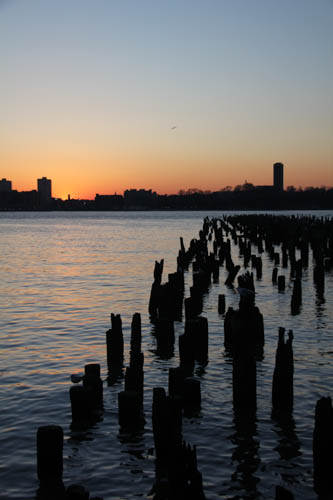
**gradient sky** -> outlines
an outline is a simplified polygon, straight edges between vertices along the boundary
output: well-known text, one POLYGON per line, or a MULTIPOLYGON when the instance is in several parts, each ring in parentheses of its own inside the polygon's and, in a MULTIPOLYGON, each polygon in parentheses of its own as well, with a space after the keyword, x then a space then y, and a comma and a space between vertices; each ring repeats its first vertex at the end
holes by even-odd
POLYGON ((98 194, 122 193, 127 188, 150 188, 160 193, 175 193, 180 189, 196 188, 215 190, 249 181, 255 184, 272 184, 272 164, 279 160, 285 164, 285 186, 333 186, 333 0, 0 0, 0 176, 12 180, 13 189, 24 190, 36 189, 36 179, 44 175, 52 179, 52 196, 90 198, 98 194))

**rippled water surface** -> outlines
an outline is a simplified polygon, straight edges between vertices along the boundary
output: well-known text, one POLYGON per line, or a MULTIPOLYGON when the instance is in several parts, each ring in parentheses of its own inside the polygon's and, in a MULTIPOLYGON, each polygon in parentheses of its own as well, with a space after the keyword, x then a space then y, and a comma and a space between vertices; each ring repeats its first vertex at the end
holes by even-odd
MULTIPOLYGON (((174 354, 170 359, 161 359, 156 353, 156 344, 147 310, 155 260, 165 259, 164 279, 175 270, 180 235, 188 248, 190 240, 198 236, 204 216, 221 216, 221 212, 172 212, 90 213, 0 213, 1 266, 0 271, 0 391, 1 401, 0 424, 0 499, 33 499, 38 489, 35 440, 38 426, 54 423, 64 428, 64 483, 83 483, 94 496, 101 495, 105 499, 149 498, 155 477, 155 461, 151 423, 152 388, 158 386, 167 388, 168 368, 178 365, 178 343, 176 339, 174 354), (117 394, 122 388, 122 382, 107 387, 105 332, 110 326, 110 312, 121 314, 125 341, 125 366, 128 362, 131 318, 135 311, 142 315, 145 382, 144 405, 146 424, 143 433, 131 436, 120 434, 117 415, 117 394), (85 434, 70 431, 71 415, 69 398, 70 374, 82 372, 86 363, 100 362, 104 387, 104 412, 102 420, 85 434)), ((200 413, 183 419, 183 438, 197 445, 198 467, 202 474, 207 499, 275 498, 275 485, 280 484, 292 491, 296 499, 309 500, 315 498, 312 482, 312 435, 316 400, 322 396, 332 396, 333 334, 333 271, 325 273, 325 297, 318 297, 313 285, 312 255, 310 251, 309 267, 303 274, 303 303, 300 314, 292 316, 290 310, 289 268, 281 271, 286 277, 286 292, 279 294, 271 281, 273 263, 263 253, 263 277, 256 285, 256 302, 264 316, 265 328, 264 359, 257 364, 258 399, 256 419, 250 428, 243 428, 234 422, 232 399, 232 365, 223 348, 223 317, 217 313, 218 294, 225 293, 227 306, 238 307, 238 296, 224 285, 225 269, 221 268, 219 283, 214 283, 205 297, 203 314, 209 321, 209 363, 204 367, 196 367, 202 389, 202 407, 200 413), (295 393, 293 421, 286 426, 271 419, 271 385, 279 325, 294 331, 295 393)), ((185 297, 192 283, 191 268, 185 276, 185 297)), ((233 247, 233 262, 242 264, 238 250, 233 247)), ((184 323, 176 322, 176 337, 183 332, 184 323)))

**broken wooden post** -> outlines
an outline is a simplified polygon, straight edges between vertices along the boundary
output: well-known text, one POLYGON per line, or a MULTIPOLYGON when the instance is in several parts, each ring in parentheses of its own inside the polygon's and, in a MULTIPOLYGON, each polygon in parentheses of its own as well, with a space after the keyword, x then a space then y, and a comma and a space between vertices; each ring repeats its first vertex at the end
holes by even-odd
POLYGON ((142 406, 141 399, 139 392, 135 391, 131 391, 125 390, 118 393, 118 416, 119 424, 121 428, 129 429, 141 427, 143 423, 142 413, 141 410, 142 406))
POLYGON ((186 320, 195 318, 197 315, 197 311, 196 309, 194 300, 190 297, 186 298, 185 297, 184 304, 185 314, 185 318, 186 320))
POLYGON ((256 411, 256 362, 253 354, 246 351, 239 351, 233 355, 233 401, 235 412, 239 413, 249 411, 256 411))
POLYGON ((82 385, 75 385, 70 388, 70 399, 71 405, 72 421, 71 426, 72 428, 79 427, 85 427, 90 425, 92 420, 92 410, 87 392, 82 385))
POLYGON ((225 313, 224 324, 224 344, 225 348, 229 350, 230 349, 232 348, 233 340, 232 331, 231 320, 232 316, 236 313, 232 307, 229 307, 226 314, 225 313))
POLYGON ((122 323, 121 318, 119 314, 116 315, 112 313, 111 316, 111 328, 106 333, 107 355, 107 362, 109 371, 111 371, 116 367, 121 367, 123 363, 124 352, 124 348, 122 328, 122 323))
POLYGON ((173 397, 177 396, 182 398, 183 396, 183 386, 186 375, 186 372, 181 366, 173 368, 169 368, 168 387, 168 394, 173 397))
POLYGON ((276 354, 275 368, 273 373, 272 394, 272 404, 273 412, 292 412, 293 406, 293 377, 294 367, 292 343, 293 339, 293 334, 292 330, 289 330, 288 335, 288 339, 285 343, 284 333, 285 335, 285 329, 280 327, 279 330, 279 336, 276 354))
POLYGON ((83 377, 83 387, 87 394, 89 401, 89 405, 92 410, 93 411, 101 409, 103 406, 103 384, 102 380, 100 376, 100 364, 86 364, 85 367, 85 374, 83 377))
POLYGON ((140 313, 134 313, 132 318, 131 329, 131 351, 140 351, 141 349, 141 317, 140 313))
POLYGON ((175 339, 174 326, 174 321, 169 319, 164 319, 160 318, 156 320, 155 327, 155 334, 158 346, 158 350, 162 352, 169 349, 173 347, 175 339))
POLYGON ((200 382, 197 378, 191 377, 186 377, 183 382, 183 401, 184 407, 188 409, 191 408, 200 408, 201 402, 201 391, 200 382))
POLYGON ((333 411, 331 397, 322 397, 317 402, 315 412, 315 423, 313 435, 313 455, 314 477, 314 487, 316 492, 324 498, 333 498, 332 466, 333 460, 333 411))
POLYGON ((272 281, 273 283, 277 283, 278 268, 276 267, 274 267, 272 273, 272 281))
POLYGON ((262 261, 261 257, 256 257, 256 261, 255 265, 257 277, 257 279, 261 279, 262 277, 262 261))
POLYGON ((176 448, 180 445, 182 437, 182 423, 181 402, 176 398, 166 396, 164 388, 153 388, 152 422, 156 456, 158 460, 172 460, 176 448))
POLYGON ((159 301, 160 289, 163 271, 164 259, 161 259, 161 262, 155 261, 154 272, 154 280, 151 289, 149 304, 148 308, 150 316, 154 318, 157 314, 157 312, 159 301))
POLYGON ((56 425, 40 426, 37 431, 37 473, 42 488, 53 487, 61 489, 62 485, 63 461, 63 431, 62 427, 56 425))
POLYGON ((218 297, 218 313, 220 314, 224 314, 226 306, 225 295, 223 294, 219 294, 218 297))
POLYGON ((231 286, 236 276, 240 269, 240 267, 239 265, 235 265, 229 272, 229 274, 225 282, 225 285, 230 286, 231 286))
POLYGON ((187 374, 191 374, 193 371, 195 363, 195 353, 193 340, 188 333, 184 333, 178 337, 179 347, 179 352, 180 366, 185 370, 187 374))
POLYGON ((167 455, 168 445, 167 424, 166 401, 166 394, 164 388, 157 387, 153 389, 152 417, 152 424, 154 440, 156 458, 161 459, 167 455))
POLYGON ((208 359, 208 323, 207 318, 201 317, 196 318, 185 321, 185 335, 189 336, 192 340, 194 348, 194 357, 196 361, 201 362, 206 362, 208 359))
POLYGON ((302 304, 302 294, 301 279, 297 277, 294 281, 293 286, 293 291, 291 301, 291 310, 293 314, 295 314, 299 312, 300 305, 302 304))
POLYGON ((285 290, 285 276, 283 275, 279 275, 278 278, 278 291, 281 292, 285 290))
POLYGON ((141 406, 143 405, 144 381, 144 373, 141 367, 131 365, 133 366, 126 367, 125 376, 125 391, 136 392, 139 394, 140 398, 141 406))

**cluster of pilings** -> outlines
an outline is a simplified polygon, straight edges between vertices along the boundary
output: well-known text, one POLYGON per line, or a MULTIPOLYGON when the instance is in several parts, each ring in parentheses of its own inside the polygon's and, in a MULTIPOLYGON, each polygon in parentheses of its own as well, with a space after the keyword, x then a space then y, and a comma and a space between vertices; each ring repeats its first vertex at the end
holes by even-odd
POLYGON ((164 388, 158 387, 153 390, 152 422, 156 459, 156 477, 154 489, 157 498, 181 500, 185 499, 205 500, 202 484, 202 477, 197 467, 196 448, 185 443, 182 438, 182 408, 188 406, 200 406, 200 386, 195 388, 187 383, 191 380, 179 373, 169 371, 169 395, 167 396, 164 388), (186 398, 185 394, 192 396, 186 398))
MULTIPOLYGON (((291 314, 301 314, 303 270, 308 268, 310 248, 315 262, 313 279, 317 295, 323 297, 325 286, 325 272, 333 267, 333 221, 322 219, 259 215, 248 216, 238 215, 209 220, 205 218, 198 239, 192 239, 187 251, 181 237, 176 272, 168 274, 168 282, 162 283, 164 261, 155 262, 154 276, 149 303, 149 315, 154 326, 158 347, 161 351, 173 350, 175 340, 174 321, 181 321, 185 315, 184 333, 178 336, 179 366, 169 369, 168 396, 162 386, 153 389, 152 420, 156 460, 156 480, 153 489, 157 499, 204 499, 201 475, 197 468, 196 449, 182 440, 182 416, 196 414, 201 408, 201 391, 199 379, 193 376, 195 363, 208 364, 208 321, 203 315, 203 297, 209 290, 211 283, 219 280, 220 267, 224 265, 227 272, 225 286, 235 289, 234 282, 242 266, 246 269, 251 266, 252 270, 238 276, 239 309, 226 308, 225 294, 218 294, 218 313, 224 316, 224 346, 233 363, 232 378, 233 398, 236 426, 245 419, 252 422, 255 417, 257 392, 256 363, 262 356, 265 340, 263 317, 255 303, 254 273, 258 281, 263 275, 262 254, 266 251, 273 265, 272 282, 281 294, 286 292, 286 269, 290 268, 291 296, 291 314), (184 273, 192 262, 192 285, 189 290, 189 297, 184 298, 184 273), (240 264, 234 262, 231 255, 231 241, 239 247, 240 264), (278 274, 282 268, 285 274, 278 274)), ((89 499, 89 493, 83 486, 73 485, 66 489, 62 482, 62 450, 63 430, 56 425, 38 428, 37 439, 37 466, 40 483, 39 498, 44 499, 89 499)), ((118 393, 118 413, 120 430, 134 432, 142 429, 145 423, 143 402, 144 398, 144 355, 141 350, 141 318, 138 312, 132 318, 129 366, 125 368, 124 389, 118 393)), ((333 410, 330 398, 322 398, 317 402, 313 440, 314 482, 316 492, 326 498, 332 494, 331 471, 333 440, 333 410)), ((103 412, 103 385, 98 364, 87 364, 83 376, 73 376, 72 381, 76 383, 70 390, 73 429, 81 429, 93 425, 103 412)), ((272 384, 272 417, 278 419, 292 414, 294 398, 293 389, 294 364, 292 343, 294 334, 290 329, 286 340, 284 328, 280 328, 272 384)), ((120 314, 111 314, 111 328, 106 333, 108 380, 109 385, 123 377, 124 361, 124 342, 120 314)), ((288 500, 294 497, 281 486, 276 486, 276 500, 288 500)))
POLYGON ((100 497, 91 497, 89 491, 83 485, 73 484, 66 488, 62 480, 63 470, 63 431, 62 427, 53 425, 39 427, 37 433, 37 471, 39 482, 39 488, 37 495, 37 500, 104 500, 100 497))
MULTIPOLYGON (((314 261, 313 274, 313 280, 317 295, 322 298, 325 290, 325 272, 330 270, 333 265, 333 221, 328 218, 262 215, 235 215, 224 217, 221 221, 221 227, 227 228, 231 235, 238 232, 242 236, 238 236, 240 252, 244 255, 244 266, 248 264, 248 253, 247 248, 251 245, 256 245, 260 254, 264 247, 274 265, 279 267, 281 262, 283 270, 290 267, 290 276, 293 287, 291 302, 291 314, 298 314, 302 301, 302 271, 308 268, 309 262, 309 252, 311 248, 314 261)), ((284 292, 286 287, 286 278, 285 274, 278 275, 278 267, 274 267, 272 275, 272 283, 277 283, 279 292, 284 292)))
POLYGON ((73 430, 83 428, 90 426, 98 420, 103 410, 103 383, 100 374, 100 364, 87 364, 84 369, 84 373, 83 377, 78 377, 72 376, 72 380, 75 384, 70 389, 70 397, 72 417, 72 422, 71 427, 73 430), (82 378, 82 385, 77 383, 81 381, 82 378))
MULTIPOLYGON (((231 255, 231 239, 237 245, 245 268, 251 264, 258 280, 262 279, 263 267, 262 256, 251 253, 256 245, 259 254, 267 252, 270 260, 274 263, 272 282, 276 284, 279 292, 284 293, 286 289, 286 274, 279 275, 279 267, 286 269, 290 266, 290 278, 292 289, 290 306, 292 315, 301 313, 303 270, 308 268, 310 247, 315 261, 313 279, 317 295, 322 299, 325 288, 325 272, 333 267, 333 220, 327 219, 269 216, 245 216, 239 215, 210 220, 206 217, 199 235, 199 240, 192 240, 190 247, 193 258, 193 273, 198 273, 190 290, 190 298, 185 300, 185 334, 179 337, 180 366, 194 367, 195 336, 186 335, 188 321, 194 319, 198 320, 202 310, 202 293, 206 292, 211 282, 211 273, 214 268, 209 266, 207 262, 225 266, 228 274, 225 284, 231 288, 241 266, 233 262, 231 255), (212 240, 213 256, 208 254, 207 243, 212 240), (199 259, 195 250, 199 248, 199 259), (281 255, 276 247, 281 247, 281 255), (228 238, 224 242, 224 235, 228 238)), ((264 330, 263 317, 254 302, 255 292, 253 273, 247 272, 238 277, 238 291, 240 295, 239 309, 235 311, 230 307, 224 317, 224 343, 226 350, 233 356, 233 399, 235 412, 239 414, 245 410, 254 413, 256 406, 256 362, 264 345, 264 330)), ((293 338, 292 329, 288 333, 288 339, 285 341, 285 328, 280 328, 272 386, 272 416, 278 419, 282 416, 291 415, 293 408, 293 384, 294 366, 292 342, 293 338)), ((317 402, 313 452, 314 460, 315 491, 330 496, 332 492, 328 470, 330 470, 332 442, 332 406, 329 398, 323 398, 317 402), (326 447, 321 443, 327 438, 326 447)), ((224 294, 219 294, 218 313, 224 314, 226 305, 224 294)), ((279 486, 276 491, 276 498, 292 498, 291 494, 279 486)), ((219 273, 215 268, 215 277, 219 273)))
MULTIPOLYGON (((200 408, 201 399, 200 384, 199 380, 191 376, 193 368, 189 371, 181 367, 175 368, 170 368, 168 384, 169 392, 167 396, 163 388, 155 388, 153 392, 152 415, 152 424, 154 437, 156 461, 156 479, 154 487, 156 498, 184 499, 189 498, 204 499, 201 476, 197 468, 196 449, 182 441, 182 414, 187 412, 196 411, 200 408)), ((118 415, 121 432, 136 432, 143 428, 145 423, 143 403, 144 397, 144 374, 143 370, 144 356, 141 350, 141 317, 139 313, 134 313, 131 326, 130 363, 125 372, 125 385, 124 390, 118 393, 118 415)), ((112 314, 113 326, 116 318, 117 332, 115 345, 117 350, 119 344, 123 345, 120 316, 112 314)), ((118 358, 112 355, 112 345, 108 343, 113 336, 107 330, 107 360, 116 359, 118 368, 123 358, 121 351, 118 358)), ((109 371, 114 366, 109 366, 109 371)))
POLYGON ((166 320, 173 321, 177 319, 181 320, 182 312, 183 295, 184 287, 184 269, 178 265, 177 272, 168 274, 168 280, 166 283, 162 283, 162 277, 164 262, 163 258, 160 262, 155 261, 154 276, 154 280, 152 285, 149 306, 149 312, 153 321, 160 320, 166 320))

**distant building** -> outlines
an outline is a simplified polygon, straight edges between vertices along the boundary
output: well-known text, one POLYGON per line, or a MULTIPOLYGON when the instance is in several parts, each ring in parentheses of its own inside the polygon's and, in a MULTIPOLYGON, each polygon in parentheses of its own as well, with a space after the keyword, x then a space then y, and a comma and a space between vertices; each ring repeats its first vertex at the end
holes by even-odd
POLYGON ((95 208, 98 210, 121 210, 123 207, 123 202, 124 200, 122 195, 116 195, 118 194, 110 195, 102 195, 96 194, 95 197, 95 208))
POLYGON ((45 177, 42 178, 37 180, 39 200, 41 205, 49 204, 52 200, 51 189, 51 180, 50 180, 45 177))
POLYGON ((3 177, 0 181, 0 192, 11 192, 12 190, 12 182, 4 178, 3 177))
POLYGON ((274 189, 279 192, 283 192, 284 188, 283 186, 284 182, 283 177, 283 171, 284 167, 282 163, 276 162, 278 163, 274 163, 273 168, 273 181, 274 189))
POLYGON ((127 209, 142 209, 153 208, 154 204, 157 199, 157 193, 152 191, 150 188, 149 190, 143 189, 130 189, 124 191, 124 202, 127 209))

